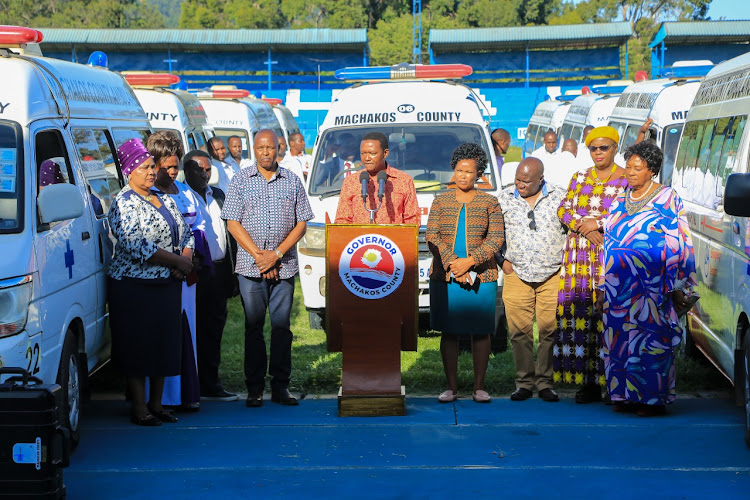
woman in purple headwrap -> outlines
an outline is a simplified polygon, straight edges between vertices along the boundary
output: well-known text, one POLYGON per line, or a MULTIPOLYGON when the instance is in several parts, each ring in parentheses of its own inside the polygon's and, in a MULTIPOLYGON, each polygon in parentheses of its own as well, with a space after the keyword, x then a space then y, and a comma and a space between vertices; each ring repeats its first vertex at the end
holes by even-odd
MULTIPOLYGON (((195 193, 185 184, 176 180, 180 169, 180 159, 183 155, 183 146, 177 134, 171 131, 158 131, 147 138, 146 147, 153 157, 157 168, 154 189, 159 195, 169 195, 176 204, 185 222, 191 227, 195 240, 195 255, 194 264, 212 266, 212 261, 205 237, 206 220, 198 209, 199 203, 195 193)), ((200 407, 200 387, 197 364, 196 341, 196 289, 197 269, 195 269, 182 284, 182 318, 183 326, 181 375, 166 378, 162 400, 162 405, 177 406, 186 411, 198 411, 200 407)))
POLYGON ((180 374, 182 329, 181 310, 181 294, 182 282, 193 269, 194 238, 190 228, 183 219, 171 196, 161 195, 152 190, 156 176, 156 167, 152 157, 139 139, 132 139, 119 146, 117 153, 122 173, 129 183, 118 194, 110 207, 109 220, 113 234, 117 240, 113 259, 108 271, 108 295, 113 362, 126 376, 132 403, 132 422, 138 425, 155 426, 165 422, 176 422, 177 418, 164 409, 161 402, 165 377, 180 374), (149 377, 150 399, 146 403, 145 378, 149 377))

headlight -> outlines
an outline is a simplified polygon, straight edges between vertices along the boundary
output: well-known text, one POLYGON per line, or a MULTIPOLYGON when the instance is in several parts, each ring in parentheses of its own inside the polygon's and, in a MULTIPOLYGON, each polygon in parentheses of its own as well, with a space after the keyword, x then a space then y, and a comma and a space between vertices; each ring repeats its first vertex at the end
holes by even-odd
POLYGON ((320 257, 325 257, 325 226, 314 226, 308 225, 305 234, 300 241, 298 249, 300 253, 311 256, 320 257))
POLYGON ((32 287, 31 276, 27 276, 21 280, 17 280, 18 284, 14 284, 5 288, 0 288, 0 338, 17 334, 21 332, 25 327, 27 320, 28 309, 32 294, 32 287))

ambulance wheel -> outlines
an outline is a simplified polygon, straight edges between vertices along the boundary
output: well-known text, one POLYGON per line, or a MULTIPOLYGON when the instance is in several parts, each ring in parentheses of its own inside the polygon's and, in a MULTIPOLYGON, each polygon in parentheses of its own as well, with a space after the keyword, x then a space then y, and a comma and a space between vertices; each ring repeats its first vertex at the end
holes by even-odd
POLYGON ((62 387, 63 401, 59 411, 61 424, 69 429, 71 440, 71 449, 75 449, 80 439, 80 423, 81 401, 82 396, 81 389, 82 380, 79 356, 77 350, 77 334, 73 330, 68 329, 63 347, 57 382, 62 387))

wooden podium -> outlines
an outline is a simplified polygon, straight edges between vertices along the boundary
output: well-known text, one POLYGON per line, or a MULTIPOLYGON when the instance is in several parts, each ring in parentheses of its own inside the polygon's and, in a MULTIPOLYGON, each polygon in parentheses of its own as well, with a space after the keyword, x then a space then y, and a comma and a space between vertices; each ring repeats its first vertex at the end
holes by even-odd
POLYGON ((372 416, 405 415, 405 391, 401 383, 400 351, 417 351, 418 314, 418 285, 417 281, 418 257, 418 227, 410 225, 339 225, 327 224, 326 229, 326 319, 327 347, 329 352, 342 352, 342 385, 339 392, 338 403, 338 416, 372 416))

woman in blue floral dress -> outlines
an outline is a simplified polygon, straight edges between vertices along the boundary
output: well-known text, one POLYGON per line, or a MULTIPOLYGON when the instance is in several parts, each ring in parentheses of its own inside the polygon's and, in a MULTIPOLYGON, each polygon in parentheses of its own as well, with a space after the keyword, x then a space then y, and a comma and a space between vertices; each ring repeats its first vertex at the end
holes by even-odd
POLYGON ((654 181, 662 165, 663 156, 658 147, 648 142, 642 142, 630 147, 625 153, 627 179, 630 186, 612 205, 605 223, 603 276, 600 280, 597 304, 603 311, 604 333, 603 337, 606 383, 615 411, 636 411, 641 417, 665 414, 665 406, 675 400, 675 377, 674 352, 682 337, 676 309, 685 310, 690 306, 691 288, 696 282, 692 243, 681 200, 675 191, 654 181))

